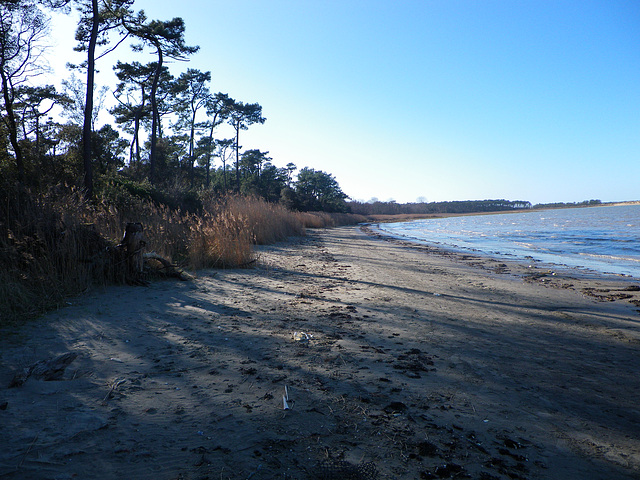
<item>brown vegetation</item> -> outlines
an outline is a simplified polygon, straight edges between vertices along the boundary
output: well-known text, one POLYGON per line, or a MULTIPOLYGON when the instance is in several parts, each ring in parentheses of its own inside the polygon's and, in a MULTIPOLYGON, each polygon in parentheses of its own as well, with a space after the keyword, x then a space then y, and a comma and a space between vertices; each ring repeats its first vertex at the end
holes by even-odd
POLYGON ((186 213, 148 200, 136 199, 118 207, 106 202, 86 203, 79 191, 57 188, 43 194, 34 194, 22 189, 5 193, 0 210, 0 323, 35 315, 64 304, 66 298, 84 291, 92 285, 122 282, 126 280, 123 267, 109 254, 121 240, 125 225, 129 222, 143 223, 146 249, 173 262, 192 269, 216 267, 224 268, 247 266, 255 260, 253 245, 273 243, 291 236, 304 235, 304 228, 319 228, 363 221, 364 217, 322 213, 298 213, 256 197, 230 196, 208 201, 201 214, 186 213))
POLYGON ((306 228, 328 228, 346 225, 355 225, 353 224, 368 222, 368 218, 362 215, 346 213, 309 212, 299 212, 294 215, 306 228))

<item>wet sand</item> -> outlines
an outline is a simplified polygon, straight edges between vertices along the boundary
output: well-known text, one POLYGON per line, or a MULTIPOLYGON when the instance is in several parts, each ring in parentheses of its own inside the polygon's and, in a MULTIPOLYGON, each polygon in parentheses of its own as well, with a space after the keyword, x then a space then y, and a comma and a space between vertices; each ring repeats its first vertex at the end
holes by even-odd
POLYGON ((640 354, 640 281, 627 278, 559 270, 457 254, 386 238, 355 226, 310 232, 308 236, 261 249, 256 268, 200 272, 193 282, 158 281, 147 287, 108 287, 71 301, 71 305, 28 324, 16 333, 3 332, 0 344, 0 479, 275 479, 356 478, 404 479, 455 478, 494 479, 631 479, 640 477, 640 425, 638 361, 640 354), (69 353, 79 355, 55 380, 45 381, 33 372, 21 385, 8 388, 15 376, 35 363, 69 353))

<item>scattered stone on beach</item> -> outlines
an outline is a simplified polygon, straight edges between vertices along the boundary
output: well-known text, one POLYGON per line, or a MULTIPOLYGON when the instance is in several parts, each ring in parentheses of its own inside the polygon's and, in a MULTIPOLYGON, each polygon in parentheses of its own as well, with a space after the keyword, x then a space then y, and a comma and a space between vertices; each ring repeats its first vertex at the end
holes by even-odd
MULTIPOLYGON (((601 289, 591 288, 587 287, 582 289, 583 294, 587 295, 601 302, 612 302, 618 300, 622 300, 633 299, 633 295, 626 293, 612 293, 611 289, 601 289)), ((622 291, 637 291, 635 290, 628 290, 634 287, 628 287, 622 291)))
POLYGON ((39 361, 32 365, 23 369, 15 374, 8 387, 11 388, 22 386, 29 377, 40 379, 47 381, 60 380, 64 374, 65 370, 78 356, 76 353, 67 353, 53 359, 39 361))
POLYGON ((410 378, 420 378, 419 372, 425 372, 434 371, 434 362, 431 356, 425 354, 420 350, 414 348, 398 356, 398 360, 393 366, 394 369, 403 371, 404 374, 410 378))
POLYGON ((453 463, 446 463, 435 468, 435 477, 432 478, 449 478, 454 475, 457 475, 463 472, 463 467, 457 464, 453 463))
POLYGON ((421 457, 434 457, 438 455, 439 451, 438 447, 434 444, 428 441, 423 441, 416 444, 417 454, 421 457))
POLYGON ((394 401, 384 407, 384 412, 390 414, 395 414, 402 413, 406 411, 408 407, 403 403, 398 401, 394 401))

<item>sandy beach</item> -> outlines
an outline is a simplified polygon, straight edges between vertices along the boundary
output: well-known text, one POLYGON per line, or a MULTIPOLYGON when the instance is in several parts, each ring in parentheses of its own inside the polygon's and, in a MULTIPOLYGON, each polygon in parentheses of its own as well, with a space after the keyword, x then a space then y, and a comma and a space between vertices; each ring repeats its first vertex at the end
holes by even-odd
POLYGON ((357 226, 308 232, 308 236, 259 249, 259 261, 250 269, 200 271, 194 281, 156 281, 147 286, 115 286, 93 290, 62 308, 11 332, 4 330, 0 342, 0 479, 244 479, 436 479, 443 478, 500 479, 640 479, 640 375, 640 281, 452 253, 387 238, 357 226), (76 354, 45 381, 41 362, 76 354))

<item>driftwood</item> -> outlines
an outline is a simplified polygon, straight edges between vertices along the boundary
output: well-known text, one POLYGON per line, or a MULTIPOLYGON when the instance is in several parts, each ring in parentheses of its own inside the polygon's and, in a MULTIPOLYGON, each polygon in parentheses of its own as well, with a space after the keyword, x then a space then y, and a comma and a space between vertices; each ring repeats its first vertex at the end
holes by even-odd
POLYGON ((184 281, 193 279, 193 277, 168 260, 154 252, 145 253, 143 248, 147 245, 143 235, 143 227, 141 223, 128 223, 125 229, 125 233, 123 239, 116 249, 123 253, 125 257, 120 260, 126 262, 126 268, 125 281, 130 284, 148 284, 142 279, 144 272, 151 272, 177 278, 184 281), (151 268, 149 260, 156 261, 162 266, 158 268, 151 268))
POLYGON ((177 278, 183 281, 192 280, 194 277, 189 274, 185 272, 176 265, 159 255, 154 252, 143 253, 143 260, 154 260, 158 262, 162 265, 162 268, 157 270, 159 273, 163 273, 168 276, 177 278))
MULTIPOLYGON (((143 233, 144 229, 143 225, 138 222, 126 223, 123 239, 118 245, 99 248, 89 260, 95 270, 103 273, 99 277, 115 283, 125 283, 131 285, 149 285, 144 276, 148 274, 155 274, 177 278, 181 280, 192 280, 193 277, 168 260, 154 252, 144 253, 147 243, 143 233)), ((101 238, 93 227, 89 230, 100 240, 101 238)), ((99 241, 87 241, 91 245, 98 245, 99 241)))
POLYGON ((107 406, 108 400, 112 395, 115 390, 122 384, 126 382, 126 379, 120 379, 118 380, 114 380, 111 385, 110 388, 109 392, 107 393, 103 399, 102 404, 103 406, 107 406))
POLYGON ((67 353, 53 359, 39 361, 15 374, 8 388, 18 387, 24 384, 29 377, 41 379, 47 381, 58 380, 62 378, 65 370, 77 357, 77 353, 67 353))

